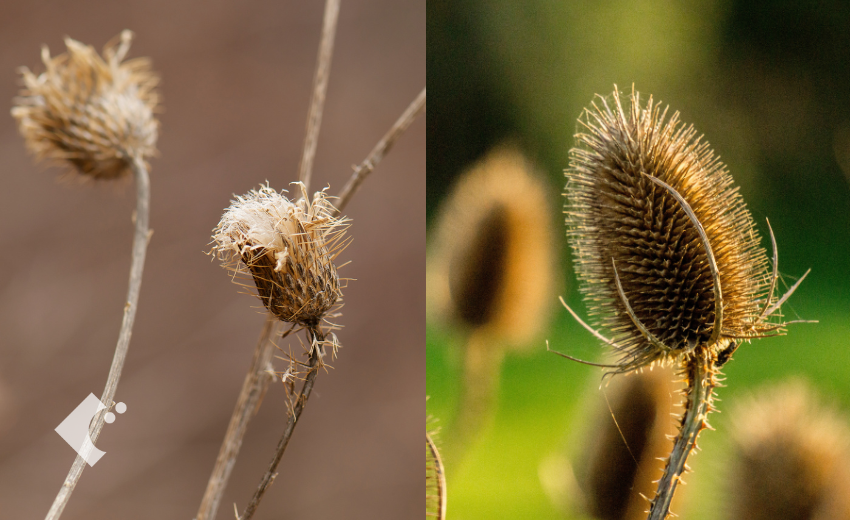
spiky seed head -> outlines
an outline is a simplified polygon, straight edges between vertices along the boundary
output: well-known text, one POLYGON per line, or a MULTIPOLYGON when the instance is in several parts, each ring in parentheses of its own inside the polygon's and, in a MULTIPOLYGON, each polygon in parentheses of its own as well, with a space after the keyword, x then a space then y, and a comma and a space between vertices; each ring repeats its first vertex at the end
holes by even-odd
POLYGON ((761 520, 780 518, 794 520, 837 520, 850 518, 850 430, 845 417, 819 400, 809 385, 798 379, 762 390, 735 408, 733 415, 733 464, 728 486, 732 519, 761 520))
POLYGON ((334 260, 347 243, 342 239, 349 220, 335 216, 335 209, 322 191, 315 193, 311 203, 302 183, 294 183, 300 185, 303 196, 294 202, 266 185, 237 198, 225 212, 213 233, 213 252, 217 254, 225 267, 237 274, 247 269, 253 279, 259 297, 267 309, 282 321, 314 326, 327 314, 342 296, 339 278, 334 260))
POLYGON ((88 179, 110 179, 122 176, 135 158, 144 159, 155 154, 159 123, 153 115, 159 100, 155 87, 159 79, 151 70, 150 60, 143 58, 123 61, 130 47, 132 33, 126 30, 105 46, 102 57, 90 46, 66 37, 67 52, 52 58, 46 46, 41 51, 46 71, 37 76, 24 67, 21 71, 25 88, 20 93, 11 112, 28 147, 37 157, 68 164, 88 179))
POLYGON ((440 212, 434 242, 434 250, 428 278, 428 298, 436 313, 454 317, 467 326, 478 329, 485 328, 515 344, 527 342, 546 321, 554 280, 552 237, 546 184, 535 173, 528 160, 515 148, 502 146, 495 149, 462 176, 440 212))
POLYGON ((674 375, 672 367, 657 367, 652 370, 637 371, 624 377, 611 380, 604 401, 600 399, 595 427, 590 431, 591 437, 584 446, 585 469, 579 473, 589 515, 600 520, 646 519, 647 500, 643 496, 652 496, 663 470, 663 464, 658 460, 669 454, 673 444, 671 437, 676 432, 676 422, 673 416, 674 375))
POLYGON ((699 346, 715 349, 725 347, 733 336, 752 334, 759 326, 759 305, 767 296, 767 258, 746 205, 726 168, 692 127, 680 124, 678 111, 670 117, 651 98, 643 105, 638 93, 633 91, 624 107, 617 89, 609 99, 599 97, 579 120, 580 129, 566 174, 567 224, 581 291, 597 326, 610 331, 619 347, 621 371, 626 371, 661 360, 675 358, 699 346), (689 205, 706 235, 716 261, 723 301, 717 302, 708 254, 697 228, 675 196, 645 175, 651 175, 675 189, 689 205), (667 349, 661 349, 638 329, 628 311, 616 285, 614 266, 634 315, 667 349), (722 325, 719 334, 715 334, 715 313, 718 303, 722 306, 722 325))

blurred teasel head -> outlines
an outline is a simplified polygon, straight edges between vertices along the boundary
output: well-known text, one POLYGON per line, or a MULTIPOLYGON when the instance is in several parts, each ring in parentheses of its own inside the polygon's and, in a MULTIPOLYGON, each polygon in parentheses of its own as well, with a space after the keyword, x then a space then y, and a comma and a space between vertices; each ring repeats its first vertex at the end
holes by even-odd
POLYGON ((504 146, 495 149, 462 176, 440 212, 434 240, 434 254, 429 276, 428 298, 436 313, 452 318, 472 329, 485 329, 516 344, 526 342, 538 332, 547 319, 550 297, 554 293, 553 238, 547 185, 538 176, 527 159, 516 148, 504 146))
POLYGON ((336 210, 322 191, 316 192, 311 202, 302 183, 294 183, 300 185, 303 196, 294 202, 266 185, 237 198, 225 212, 213 234, 213 252, 218 254, 225 267, 237 274, 246 268, 253 278, 259 297, 267 309, 280 320, 315 327, 329 312, 342 296, 339 278, 334 260, 348 242, 343 239, 348 220, 336 216, 336 210))
POLYGON ((24 86, 11 111, 30 151, 40 158, 69 164, 85 178, 110 179, 122 176, 135 160, 142 160, 155 154, 159 122, 154 116, 159 99, 155 89, 159 78, 150 70, 150 62, 146 57, 125 61, 133 34, 126 29, 120 36, 105 46, 102 58, 92 47, 66 37, 67 52, 52 58, 46 46, 41 51, 46 71, 37 76, 25 68, 21 69, 24 86))
POLYGON ((733 463, 728 481, 729 511, 731 519, 761 520, 780 518, 792 520, 834 520, 850 518, 850 434, 846 418, 820 401, 809 385, 799 381, 792 381, 761 391, 737 407, 733 415, 733 463))
POLYGON ((678 359, 700 347, 718 358, 721 366, 740 341, 783 331, 781 323, 766 323, 792 291, 777 301, 773 295, 777 278, 775 241, 772 277, 768 271, 768 260, 750 214, 727 169, 693 127, 681 124, 678 111, 671 116, 650 98, 644 105, 634 90, 624 105, 618 90, 609 98, 599 97, 579 120, 580 128, 567 171, 566 210, 568 230, 581 290, 597 325, 614 335, 608 342, 619 357, 617 371, 624 372, 660 361, 678 359))

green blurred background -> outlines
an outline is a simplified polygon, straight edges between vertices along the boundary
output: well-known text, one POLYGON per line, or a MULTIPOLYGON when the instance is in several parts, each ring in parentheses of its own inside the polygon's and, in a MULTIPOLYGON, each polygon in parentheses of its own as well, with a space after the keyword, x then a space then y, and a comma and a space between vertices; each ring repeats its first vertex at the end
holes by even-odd
MULTIPOLYGON (((769 216, 779 247, 782 292, 810 267, 813 272, 783 309, 788 319, 819 319, 819 324, 792 325, 787 336, 744 343, 724 370, 728 380, 718 393, 723 411, 761 385, 796 376, 809 380, 828 401, 850 411, 850 275, 850 11, 844 2, 742 1, 697 0, 693 2, 627 1, 530 2, 457 0, 427 2, 427 84, 432 96, 427 115, 427 212, 430 232, 440 203, 458 175, 497 142, 512 138, 549 175, 552 208, 562 207, 563 170, 568 164, 578 116, 595 94, 610 95, 615 82, 622 92, 634 89, 681 112, 682 120, 704 135, 732 173, 763 237, 768 236, 764 218, 769 216)), ((552 519, 569 517, 546 494, 539 475, 547 459, 580 453, 589 425, 588 411, 600 397, 601 370, 567 361, 546 352, 544 338, 556 349, 585 359, 602 360, 598 344, 553 299, 554 318, 549 329, 528 354, 508 354, 503 365, 495 421, 457 465, 447 459, 450 519, 552 519)), ((705 431, 700 440, 701 451, 691 460, 681 517, 695 519, 723 517, 724 467, 729 414, 714 413, 710 421, 718 431, 705 431)), ((450 433, 461 390, 463 334, 428 323, 427 382, 429 424, 450 433)), ((583 316, 585 308, 578 295, 566 238, 559 245, 563 295, 583 316)), ((551 223, 563 238, 563 215, 554 212, 551 223)))

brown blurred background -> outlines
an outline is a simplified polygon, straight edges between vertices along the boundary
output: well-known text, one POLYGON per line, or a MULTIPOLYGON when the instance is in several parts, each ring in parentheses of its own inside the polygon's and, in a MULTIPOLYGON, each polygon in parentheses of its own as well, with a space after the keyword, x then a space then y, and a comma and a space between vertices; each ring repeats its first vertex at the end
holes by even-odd
MULTIPOLYGON (((240 293, 224 271, 206 255, 211 232, 234 193, 242 194, 266 181, 280 190, 296 179, 321 27, 323 2, 107 1, 49 2, 3 2, 0 11, 0 97, 10 105, 19 87, 17 66, 41 72, 40 46, 47 43, 53 54, 63 53, 66 35, 99 48, 126 27, 137 34, 129 57, 150 56, 161 77, 165 111, 161 114, 160 157, 152 160, 152 237, 133 338, 116 400, 127 403, 128 411, 107 426, 97 446, 108 453, 95 467, 86 469, 63 519, 193 519, 264 320, 257 300, 240 293)), ((281 464, 280 473, 255 519, 410 518, 421 515, 424 367, 425 123, 421 117, 399 141, 347 209, 354 241, 340 260, 353 262, 340 273, 356 280, 347 287, 339 337, 344 347, 329 374, 319 375, 315 392, 281 464)), ((0 148, 4 163, 0 184, 0 401, 0 517, 41 518, 46 513, 76 454, 53 430, 90 392, 101 395, 117 338, 127 286, 134 200, 132 184, 85 186, 56 182, 59 169, 33 164, 10 116, 0 119, 0 148)), ((333 195, 425 84, 425 2, 362 1, 342 3, 313 188, 329 185, 333 195)), ((244 508, 267 465, 286 418, 282 384, 273 385, 248 433, 217 518, 233 518, 233 502, 244 508)))

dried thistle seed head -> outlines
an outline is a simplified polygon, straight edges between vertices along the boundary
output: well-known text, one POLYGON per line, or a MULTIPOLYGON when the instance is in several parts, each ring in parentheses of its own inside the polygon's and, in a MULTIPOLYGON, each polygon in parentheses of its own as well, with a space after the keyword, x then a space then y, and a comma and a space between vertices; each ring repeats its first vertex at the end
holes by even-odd
POLYGON ((237 274, 247 269, 252 276, 260 299, 269 311, 283 321, 315 326, 331 309, 341 297, 340 283, 334 260, 348 243, 342 239, 349 220, 334 216, 335 209, 323 192, 316 192, 311 203, 302 183, 294 183, 300 185, 303 196, 294 203, 266 185, 236 199, 225 212, 213 235, 214 243, 213 252, 218 254, 225 267, 237 274))
POLYGON ((549 207, 546 184, 537 177, 529 163, 515 148, 501 147, 494 150, 464 174, 443 207, 438 219, 433 255, 428 278, 428 297, 436 313, 454 317, 471 328, 486 328, 516 344, 527 342, 545 323, 553 288, 554 270, 549 207))
POLYGON ((24 67, 21 71, 25 87, 20 93, 11 112, 28 147, 37 157, 67 163, 87 178, 108 179, 123 176, 134 158, 143 159, 154 155, 158 131, 158 121, 153 115, 159 99, 155 87, 159 79, 150 69, 150 61, 144 57, 123 62, 130 46, 132 32, 125 30, 120 36, 105 46, 102 59, 91 46, 66 38, 67 53, 51 58, 46 45, 41 52, 46 71, 37 76, 24 67))
POLYGON ((673 444, 671 436, 675 434, 676 423, 673 417, 674 374, 671 367, 657 367, 652 370, 642 370, 611 381, 604 401, 600 400, 597 410, 596 426, 590 431, 591 437, 584 446, 584 470, 580 472, 580 482, 586 502, 587 513, 600 520, 646 519, 647 500, 643 497, 652 496, 663 469, 660 459, 669 454, 673 444))
POLYGON ((642 106, 638 92, 631 92, 625 108, 616 89, 611 99, 599 98, 579 121, 582 127, 567 172, 567 225, 581 289, 596 325, 612 332, 622 372, 660 360, 673 359, 698 347, 721 350, 736 337, 752 336, 764 330, 759 305, 768 299, 767 259, 749 213, 726 168, 692 127, 680 124, 678 112, 669 117, 651 98, 642 106))
POLYGON ((733 417, 733 464, 729 488, 731 519, 758 520, 780 518, 794 520, 837 520, 850 518, 850 432, 845 418, 819 401, 810 387, 801 381, 792 381, 762 391, 734 410, 733 417))

